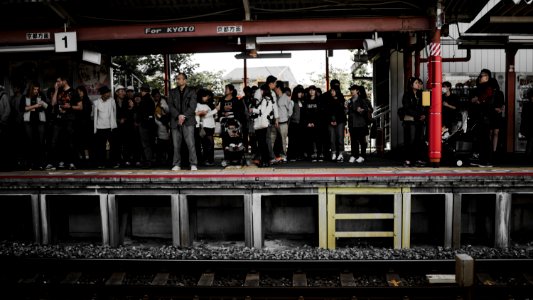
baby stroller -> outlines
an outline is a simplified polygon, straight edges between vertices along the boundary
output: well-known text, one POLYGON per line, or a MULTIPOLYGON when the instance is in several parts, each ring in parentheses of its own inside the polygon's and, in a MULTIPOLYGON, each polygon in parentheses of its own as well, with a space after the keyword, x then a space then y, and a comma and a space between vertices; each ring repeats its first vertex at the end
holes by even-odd
POLYGON ((462 120, 459 120, 451 129, 443 128, 442 135, 442 140, 443 162, 446 164, 458 166, 462 166, 473 156, 473 147, 474 135, 476 127, 476 123, 468 128, 467 123, 467 112, 462 112, 462 120))
POLYGON ((237 119, 233 118, 224 118, 221 122, 221 127, 223 128, 222 137, 222 144, 223 148, 224 156, 223 166, 226 167, 228 165, 245 165, 246 163, 245 154, 242 135, 242 128, 240 123, 237 119))

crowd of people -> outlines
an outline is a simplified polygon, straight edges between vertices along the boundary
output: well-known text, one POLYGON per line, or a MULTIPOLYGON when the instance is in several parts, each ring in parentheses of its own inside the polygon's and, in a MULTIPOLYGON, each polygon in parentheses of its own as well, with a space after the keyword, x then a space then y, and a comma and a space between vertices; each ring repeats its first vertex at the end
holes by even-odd
MULTIPOLYGON (((338 80, 331 80, 329 90, 323 92, 315 86, 296 86, 292 90, 271 74, 263 85, 243 88, 243 97, 237 97, 237 91, 232 84, 225 85, 224 97, 216 100, 212 91, 203 88, 197 89, 187 85, 187 74, 181 73, 176 77, 177 88, 171 90, 168 97, 144 83, 136 93, 133 86, 114 86, 114 95, 108 86, 100 87, 98 100, 91 101, 84 86, 73 88, 65 77, 58 78, 55 85, 43 93, 37 83, 30 84, 23 95, 19 93, 10 98, 0 85, 0 138, 6 146, 1 147, 2 168, 23 168, 31 170, 74 169, 78 168, 161 167, 177 171, 186 168, 197 170, 199 166, 212 166, 219 163, 215 161, 215 135, 220 134, 224 155, 220 165, 252 163, 264 167, 283 162, 305 160, 312 162, 328 161, 362 163, 366 160, 369 130, 372 119, 373 108, 363 86, 351 85, 349 98, 344 96, 338 80), (349 135, 351 149, 345 149, 345 135, 349 135), (240 152, 231 150, 242 150, 242 157, 235 156, 240 152)), ((489 166, 497 149, 499 130, 504 124, 504 96, 489 70, 484 69, 479 74, 474 91, 465 106, 451 91, 451 83, 443 82, 442 131, 456 132, 461 125, 462 112, 467 110, 469 127, 474 132, 473 155, 479 156, 475 163, 489 166)), ((428 108, 422 105, 422 80, 414 77, 409 79, 399 114, 404 134, 404 150, 403 158, 405 166, 424 166, 427 161, 427 138, 428 108)), ((527 126, 522 126, 521 133, 528 136, 528 151, 532 153, 533 143, 527 126)), ((531 110, 527 104, 523 111, 531 110)), ((524 125, 530 118, 524 118, 524 125)))
POLYGON ((187 85, 187 74, 181 73, 176 77, 177 88, 171 90, 168 97, 144 83, 136 93, 133 86, 114 86, 114 95, 107 85, 99 89, 100 98, 91 101, 84 86, 73 88, 67 78, 61 76, 45 94, 37 83, 30 84, 24 93, 9 97, 2 87, 0 133, 3 141, 10 141, 10 147, 2 147, 6 161, 1 165, 31 170, 46 170, 88 168, 151 167, 168 167, 175 172, 187 167, 195 171, 200 166, 215 166, 215 135, 220 133, 223 149, 243 149, 243 158, 236 160, 230 151, 224 151, 224 157, 220 163, 224 167, 236 163, 254 163, 261 167, 291 161, 306 160, 314 162, 328 160, 341 162, 360 163, 365 161, 370 122, 373 109, 363 86, 353 85, 349 88, 350 98, 346 99, 341 90, 340 82, 334 79, 330 83, 331 88, 325 92, 312 85, 305 88, 299 84, 292 90, 274 76, 268 76, 264 85, 244 88, 242 97, 237 97, 237 91, 232 84, 225 85, 224 97, 216 100, 212 91, 202 88, 196 89, 187 85), (352 136, 350 157, 344 149, 346 131, 352 136), (228 128, 238 132, 239 140, 235 142, 234 136, 228 128))

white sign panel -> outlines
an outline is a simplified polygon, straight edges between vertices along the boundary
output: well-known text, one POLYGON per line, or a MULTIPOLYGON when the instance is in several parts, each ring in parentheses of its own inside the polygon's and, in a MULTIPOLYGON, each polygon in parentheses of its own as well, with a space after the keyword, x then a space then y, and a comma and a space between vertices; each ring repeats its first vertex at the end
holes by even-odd
POLYGON ((60 33, 55 33, 55 52, 76 52, 77 50, 77 43, 76 32, 62 32, 60 33))

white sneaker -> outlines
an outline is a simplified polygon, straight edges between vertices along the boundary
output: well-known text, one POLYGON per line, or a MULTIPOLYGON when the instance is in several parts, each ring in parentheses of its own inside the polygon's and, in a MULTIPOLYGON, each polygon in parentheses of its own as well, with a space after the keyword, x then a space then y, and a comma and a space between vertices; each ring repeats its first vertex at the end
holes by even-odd
POLYGON ((227 167, 229 163, 228 162, 227 160, 223 160, 221 163, 222 168, 223 167, 227 167))
POLYGON ((176 165, 177 166, 175 166, 170 170, 175 171, 180 171, 181 169, 181 167, 176 165))
POLYGON ((356 160, 357 159, 353 156, 351 156, 349 160, 349 163, 354 163, 356 160))
POLYGON ((364 162, 364 158, 360 156, 356 159, 357 164, 358 163, 360 163, 364 162))
POLYGON ((65 163, 61 161, 58 166, 58 168, 62 168, 60 169, 65 168, 65 163))
POLYGON ((344 159, 342 154, 339 154, 337 157, 337 161, 339 162, 343 162, 343 158, 344 159))
POLYGON ((337 157, 336 158, 336 154, 332 154, 332 156, 331 160, 334 161, 335 161, 337 157))
POLYGON ((197 171, 198 169, 196 165, 191 165, 191 171, 197 171))

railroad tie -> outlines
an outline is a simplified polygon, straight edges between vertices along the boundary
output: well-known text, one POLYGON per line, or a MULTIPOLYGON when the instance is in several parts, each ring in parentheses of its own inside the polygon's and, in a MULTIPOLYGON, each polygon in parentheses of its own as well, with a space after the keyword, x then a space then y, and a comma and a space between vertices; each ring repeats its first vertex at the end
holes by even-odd
POLYGON ((80 272, 71 272, 66 275, 66 276, 61 282, 61 284, 66 284, 71 285, 76 284, 81 277, 82 273, 80 272))
POLYGON ((246 276, 245 282, 244 285, 246 287, 259 287, 260 279, 260 274, 257 272, 253 272, 255 273, 248 273, 246 276))
POLYGON ((157 273, 155 277, 151 283, 151 285, 158 286, 163 286, 167 284, 169 276, 169 273, 157 273))
POLYGON ((212 286, 214 281, 215 273, 213 272, 207 272, 202 274, 198 282, 197 286, 201 286, 205 287, 212 286))
POLYGON ((123 282, 125 278, 126 273, 124 272, 116 272, 111 275, 111 277, 106 281, 105 285, 122 285, 123 282))
POLYGON ((306 287, 308 286, 307 281, 306 273, 300 272, 295 272, 297 273, 293 273, 293 287, 306 287))
POLYGON ((356 286, 354 277, 353 273, 349 272, 342 272, 344 273, 340 273, 340 279, 342 288, 343 287, 354 287, 356 286))

